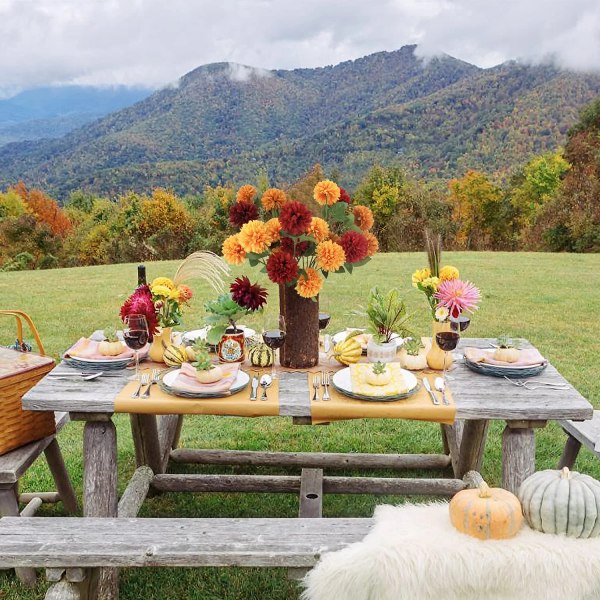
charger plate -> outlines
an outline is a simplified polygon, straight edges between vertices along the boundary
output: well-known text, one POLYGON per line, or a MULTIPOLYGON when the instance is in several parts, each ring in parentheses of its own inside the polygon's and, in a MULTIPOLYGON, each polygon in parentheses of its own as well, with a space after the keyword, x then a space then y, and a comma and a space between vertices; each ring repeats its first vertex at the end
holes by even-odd
POLYGON ((471 370, 482 375, 498 377, 505 377, 524 378, 538 375, 546 369, 548 363, 546 362, 536 365, 516 367, 517 366, 510 366, 492 365, 480 362, 474 362, 465 357, 464 360, 467 367, 471 370))
POLYGON ((420 384, 415 375, 409 371, 401 369, 401 371, 408 381, 409 389, 403 393, 391 396, 375 396, 358 394, 352 391, 351 372, 349 366, 335 373, 332 378, 331 382, 334 388, 339 392, 351 398, 359 400, 379 402, 390 402, 405 399, 415 394, 420 389, 420 384))
POLYGON ((243 371, 239 370, 237 376, 228 393, 224 392, 211 393, 201 392, 194 392, 186 390, 177 389, 173 385, 181 369, 177 367, 164 372, 159 381, 159 385, 166 393, 179 397, 192 399, 229 397, 229 395, 240 391, 248 385, 250 378, 248 374, 243 371))

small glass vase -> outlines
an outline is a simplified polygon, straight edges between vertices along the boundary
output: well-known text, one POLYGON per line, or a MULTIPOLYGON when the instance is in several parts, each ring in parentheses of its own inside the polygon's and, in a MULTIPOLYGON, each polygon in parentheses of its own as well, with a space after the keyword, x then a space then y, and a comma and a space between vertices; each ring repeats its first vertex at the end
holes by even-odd
POLYGON ((149 358, 154 362, 164 362, 164 350, 171 344, 172 327, 166 327, 159 329, 158 333, 154 334, 152 342, 149 351, 149 358))
POLYGON ((367 344, 367 360, 372 363, 378 362, 387 363, 393 362, 396 358, 397 349, 398 347, 396 341, 390 342, 377 343, 372 337, 367 344))
POLYGON ((429 368, 442 371, 444 368, 444 360, 446 369, 447 369, 452 365, 453 361, 452 352, 444 352, 438 345, 436 339, 436 334, 445 331, 451 331, 451 323, 448 321, 443 322, 433 321, 432 326, 431 346, 427 354, 427 363, 429 368))

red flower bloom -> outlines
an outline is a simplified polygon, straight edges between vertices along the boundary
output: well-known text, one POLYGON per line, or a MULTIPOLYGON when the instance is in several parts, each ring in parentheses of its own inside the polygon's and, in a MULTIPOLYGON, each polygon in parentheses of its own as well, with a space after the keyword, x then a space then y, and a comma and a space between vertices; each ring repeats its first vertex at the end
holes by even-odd
POLYGON ((312 222, 312 215, 309 209, 303 203, 296 201, 286 202, 281 209, 279 216, 279 220, 284 231, 291 235, 301 235, 307 232, 312 222))
POLYGON ((232 204, 229 211, 229 222, 236 227, 240 228, 248 222, 258 218, 259 212, 257 206, 251 202, 241 201, 232 204))
POLYGON ((309 246, 309 242, 305 241, 296 243, 294 252, 294 244, 292 239, 284 236, 281 240, 281 249, 291 255, 292 253, 297 258, 303 255, 309 246))
POLYGON ((244 308, 253 311, 260 309, 266 302, 268 294, 266 289, 256 284, 252 284, 247 276, 236 278, 230 287, 230 291, 235 302, 244 308))
POLYGON ((343 188, 340 187, 340 196, 339 201, 344 202, 350 205, 352 201, 350 196, 347 191, 343 188))
POLYGON ((347 262, 352 263, 358 262, 367 257, 368 249, 368 241, 365 236, 355 231, 350 230, 345 232, 341 237, 339 243, 343 248, 345 252, 347 262))
POLYGON ((152 336, 158 332, 158 318, 156 312, 156 308, 152 300, 151 292, 148 285, 143 285, 136 289, 134 293, 125 301, 120 310, 120 317, 124 322, 126 317, 133 314, 141 314, 145 316, 148 324, 149 335, 152 336))
POLYGON ((292 282, 298 275, 298 264, 290 253, 283 251, 279 251, 272 254, 267 261, 266 266, 267 273, 271 281, 278 284, 292 282))

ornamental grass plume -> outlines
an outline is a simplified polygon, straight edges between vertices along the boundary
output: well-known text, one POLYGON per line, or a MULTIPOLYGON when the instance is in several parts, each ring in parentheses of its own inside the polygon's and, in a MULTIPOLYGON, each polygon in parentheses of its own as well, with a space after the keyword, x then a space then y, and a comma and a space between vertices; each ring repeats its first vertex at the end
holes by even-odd
POLYGON ((448 309, 452 318, 458 318, 463 311, 472 312, 478 308, 477 305, 481 298, 480 290, 475 285, 468 281, 464 282, 458 279, 443 281, 439 284, 437 291, 434 296, 438 301, 437 308, 444 307, 448 309))

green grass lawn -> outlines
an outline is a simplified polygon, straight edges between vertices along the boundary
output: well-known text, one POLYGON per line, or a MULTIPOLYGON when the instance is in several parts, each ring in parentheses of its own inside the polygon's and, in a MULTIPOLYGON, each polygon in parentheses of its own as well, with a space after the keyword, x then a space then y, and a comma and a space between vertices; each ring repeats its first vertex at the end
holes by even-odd
MULTIPOLYGON (((467 333, 472 337, 495 336, 504 333, 529 339, 594 406, 600 405, 600 257, 596 255, 514 253, 447 253, 443 262, 459 267, 462 277, 473 281, 482 289, 483 301, 467 333)), ((0 274, 0 292, 3 308, 19 308, 29 313, 37 324, 48 353, 56 356, 81 335, 117 322, 119 306, 136 284, 136 265, 121 265, 0 274)), ((441 443, 438 425, 397 421, 335 423, 327 427, 297 427, 278 417, 258 420, 210 417, 188 417, 182 433, 182 445, 193 447, 265 450, 365 452, 441 452, 441 443)), ((134 569, 122 572, 120 592, 123 599, 153 598, 210 600, 289 599, 298 598, 297 584, 287 580, 283 569, 134 569)), ((371 263, 350 275, 334 275, 328 279, 322 296, 333 316, 329 331, 361 323, 348 312, 365 301, 369 289, 376 283, 385 289, 397 287, 404 292, 416 334, 428 335, 430 325, 424 297, 409 285, 413 269, 424 266, 425 254, 379 254, 371 263)), ((167 494, 147 500, 140 516, 294 517, 299 503, 293 495, 248 494, 167 494)), ((328 496, 324 499, 324 516, 370 516, 375 505, 386 502, 397 503, 406 500, 398 497, 328 496)), ((61 433, 60 442, 77 491, 82 489, 81 423, 71 423, 61 433)), ((552 424, 537 433, 537 469, 554 468, 566 439, 560 428, 552 424)), ((126 417, 117 415, 120 491, 134 470, 134 451, 126 417)), ((501 422, 491 426, 482 471, 489 483, 498 485, 501 477, 501 422)), ((0 600, 43 598, 45 587, 43 581, 32 591, 24 590, 11 573, 0 572, 0 600)), ((196 294, 185 316, 184 329, 200 328, 203 302, 213 294, 206 286, 196 281, 192 286, 196 294)), ((34 465, 22 482, 23 491, 52 489, 52 482, 43 459, 34 465)), ((576 468, 600 479, 600 463, 583 449, 576 468)), ((178 262, 148 263, 148 277, 173 276, 178 262)), ((13 320, 0 321, 0 340, 8 344, 14 336, 13 320)), ((178 466, 181 472, 217 472, 216 468, 178 466)), ((250 269, 236 270, 234 274, 245 272, 265 283, 265 275, 250 269)), ((42 508, 40 515, 61 515, 60 506, 42 508)), ((243 473, 250 470, 234 467, 220 472, 243 473)), ((262 468, 261 473, 278 473, 282 470, 262 468)), ((259 320, 247 319, 246 324, 260 326, 259 320)))

